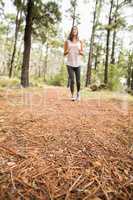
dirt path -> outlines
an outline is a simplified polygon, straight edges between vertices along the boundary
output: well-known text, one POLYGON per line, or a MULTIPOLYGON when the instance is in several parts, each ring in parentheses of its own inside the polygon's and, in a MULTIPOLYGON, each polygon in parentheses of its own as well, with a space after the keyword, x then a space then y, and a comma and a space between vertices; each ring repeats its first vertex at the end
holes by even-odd
POLYGON ((79 102, 73 102, 69 100, 68 90, 63 88, 53 87, 48 88, 15 92, 9 91, 0 95, 0 173, 0 192, 2 200, 9 199, 25 199, 60 200, 83 199, 91 200, 97 197, 95 200, 101 199, 114 200, 120 199, 129 200, 133 199, 133 161, 131 143, 133 136, 132 132, 133 128, 133 106, 124 101, 112 100, 90 99, 84 98, 79 102))

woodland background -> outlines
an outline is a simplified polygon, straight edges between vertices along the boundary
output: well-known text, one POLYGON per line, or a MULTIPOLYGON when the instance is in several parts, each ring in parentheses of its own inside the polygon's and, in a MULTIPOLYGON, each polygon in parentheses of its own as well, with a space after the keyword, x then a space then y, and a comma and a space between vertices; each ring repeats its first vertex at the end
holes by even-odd
MULTIPOLYGON (((61 1, 49 1, 35 0, 37 1, 16 0, 12 1, 12 10, 8 11, 8 2, 0 0, 0 53, 1 57, 0 62, 0 66, 1 86, 19 85, 21 83, 22 86, 27 87, 30 85, 42 85, 43 83, 55 85, 67 85, 67 76, 66 67, 63 55, 63 48, 64 42, 67 38, 72 25, 76 25, 79 26, 85 22, 81 20, 80 5, 81 1, 71 0, 68 7, 64 11, 62 8, 65 2, 61 1), (62 24, 65 22, 64 18, 68 18, 68 29, 64 30, 67 26, 67 24, 62 24)), ((82 38, 84 45, 84 54, 82 68, 82 87, 95 84, 94 90, 98 88, 96 86, 107 87, 111 90, 120 90, 126 88, 128 92, 132 92, 133 88, 133 26, 132 22, 133 12, 132 14, 133 2, 130 0, 96 0, 94 1, 83 1, 84 6, 91 5, 91 12, 85 13, 86 18, 90 21, 90 27, 84 27, 84 31, 88 33, 88 38, 82 38)))

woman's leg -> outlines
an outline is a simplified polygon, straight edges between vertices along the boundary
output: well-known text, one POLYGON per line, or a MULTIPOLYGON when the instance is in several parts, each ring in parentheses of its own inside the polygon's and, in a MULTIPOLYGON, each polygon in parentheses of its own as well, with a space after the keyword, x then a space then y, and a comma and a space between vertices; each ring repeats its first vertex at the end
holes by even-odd
POLYGON ((80 89, 80 66, 75 68, 76 81, 77 89, 77 93, 79 93, 80 89))
POLYGON ((69 72, 69 66, 67 65, 68 78, 67 87, 68 89, 70 87, 70 83, 69 72))
POLYGON ((70 84, 70 88, 72 96, 73 96, 74 92, 74 72, 73 67, 69 66, 66 67, 68 67, 68 71, 70 84))

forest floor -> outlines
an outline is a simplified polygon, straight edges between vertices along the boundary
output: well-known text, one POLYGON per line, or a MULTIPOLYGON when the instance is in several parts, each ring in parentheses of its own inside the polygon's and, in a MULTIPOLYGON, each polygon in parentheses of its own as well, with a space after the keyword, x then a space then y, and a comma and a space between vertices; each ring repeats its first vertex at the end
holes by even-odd
POLYGON ((111 98, 104 98, 103 93, 94 93, 89 96, 82 94, 81 101, 70 102, 68 89, 61 87, 46 87, 38 89, 21 89, 1 91, 0 94, 0 200, 68 200, 133 200, 133 101, 129 101, 126 95, 121 95, 120 98, 115 97, 111 98))

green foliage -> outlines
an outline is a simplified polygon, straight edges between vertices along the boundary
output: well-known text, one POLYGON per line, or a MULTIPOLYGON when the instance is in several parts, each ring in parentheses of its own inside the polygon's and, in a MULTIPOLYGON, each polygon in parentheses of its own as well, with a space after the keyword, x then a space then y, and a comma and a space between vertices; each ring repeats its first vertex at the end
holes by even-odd
POLYGON ((58 33, 58 22, 62 21, 61 20, 61 14, 57 3, 50 1, 44 4, 41 0, 37 0, 35 3, 33 13, 33 29, 32 27, 33 37, 34 39, 39 41, 43 44, 47 44, 49 47, 51 44, 51 39, 52 37, 53 41, 58 33))
POLYGON ((74 26, 76 21, 76 25, 80 24, 80 15, 75 11, 77 11, 78 1, 79 0, 70 0, 70 6, 71 6, 67 11, 69 14, 70 12, 70 17, 71 17, 74 23, 74 25, 73 23, 74 26))
POLYGON ((1 23, 0 26, 0 38, 4 35, 6 34, 7 30, 7 26, 3 23, 1 23))
POLYGON ((109 69, 110 67, 109 77, 108 88, 111 90, 120 90, 122 89, 122 85, 120 81, 120 78, 122 78, 123 72, 123 68, 116 64, 117 65, 114 65, 110 64, 109 69))
POLYGON ((34 5, 33 16, 34 24, 37 26, 41 25, 47 27, 48 27, 49 24, 54 24, 61 20, 61 14, 58 7, 58 4, 54 2, 50 1, 47 3, 43 4, 42 1, 38 1, 40 0, 36 1, 34 5))
POLYGON ((0 0, 0 15, 3 15, 4 13, 4 0, 0 0))
POLYGON ((20 9, 25 10, 25 2, 27 1, 23 0, 14 0, 13 2, 14 4, 17 8, 17 10, 22 10, 20 9))
POLYGON ((111 63, 109 66, 109 79, 108 88, 111 90, 121 90, 123 86, 122 87, 121 79, 126 79, 127 77, 126 78, 128 63, 127 65, 127 60, 126 53, 122 51, 121 52, 119 56, 118 61, 116 64, 112 65, 111 63))
POLYGON ((40 87, 40 88, 44 86, 45 82, 44 83, 44 78, 42 77, 32 76, 30 80, 30 85, 32 85, 34 87, 40 87))
POLYGON ((114 29, 118 28, 116 29, 120 29, 122 26, 124 28, 126 25, 126 21, 124 17, 118 16, 120 17, 118 17, 116 22, 112 23, 112 28, 114 29))
MULTIPOLYGON (((33 12, 32 10, 33 16, 33 24, 32 31, 33 35, 37 40, 37 38, 43 42, 41 43, 45 43, 48 35, 52 35, 53 36, 57 34, 56 27, 59 21, 60 23, 61 19, 61 12, 60 12, 58 4, 56 2, 50 1, 44 4, 42 0, 35 0, 33 6, 33 12)), ((23 10, 26 16, 26 11, 27 11, 25 3, 27 1, 23 0, 13 0, 15 7, 16 5, 17 10, 23 10)), ((14 21, 15 23, 15 20, 14 21)))
MULTIPOLYGON (((96 70, 92 70, 92 81, 91 82, 92 82, 92 84, 99 84, 100 82, 102 82, 103 73, 102 76, 100 77, 100 74, 98 73, 99 71, 96 71, 96 70)), ((101 71, 100 71, 101 72, 101 71)))
MULTIPOLYGON (((121 81, 122 77, 124 79, 126 79, 126 76, 125 76, 127 72, 127 64, 124 56, 122 54, 120 59, 118 63, 114 64, 115 65, 111 64, 109 66, 109 79, 107 87, 108 89, 113 91, 122 90, 123 85, 122 85, 121 81)), ((99 63, 98 68, 99 69, 95 70, 93 68, 92 73, 92 84, 96 84, 99 85, 103 83, 104 71, 104 65, 100 64, 99 63)))
POLYGON ((13 24, 14 24, 16 16, 15 14, 8 14, 6 15, 5 16, 6 20, 8 20, 8 23, 13 24))
POLYGON ((63 86, 67 84, 68 77, 66 67, 66 65, 62 64, 61 68, 60 69, 59 73, 56 74, 48 79, 47 82, 49 85, 59 86, 63 86))

